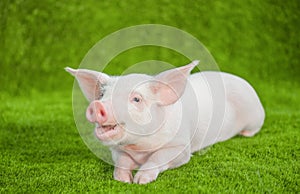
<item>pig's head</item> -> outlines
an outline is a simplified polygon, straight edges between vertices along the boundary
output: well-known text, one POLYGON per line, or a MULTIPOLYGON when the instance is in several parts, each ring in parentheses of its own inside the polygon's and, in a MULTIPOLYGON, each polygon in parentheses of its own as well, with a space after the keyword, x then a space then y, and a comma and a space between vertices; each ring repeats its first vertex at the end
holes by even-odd
POLYGON ((135 145, 142 141, 145 146, 148 139, 148 144, 152 144, 151 138, 156 138, 155 141, 159 141, 162 135, 156 135, 160 133, 168 134, 163 132, 170 129, 165 129, 166 122, 171 112, 170 107, 178 101, 182 95, 185 89, 188 77, 191 71, 198 63, 198 61, 195 61, 185 66, 165 71, 155 76, 151 76, 143 74, 131 74, 123 76, 110 76, 100 72, 83 69, 79 69, 75 70, 70 68, 65 69, 76 78, 83 93, 90 103, 86 111, 86 117, 91 123, 95 123, 95 135, 103 144, 112 146, 119 145, 125 146, 128 145, 135 145))

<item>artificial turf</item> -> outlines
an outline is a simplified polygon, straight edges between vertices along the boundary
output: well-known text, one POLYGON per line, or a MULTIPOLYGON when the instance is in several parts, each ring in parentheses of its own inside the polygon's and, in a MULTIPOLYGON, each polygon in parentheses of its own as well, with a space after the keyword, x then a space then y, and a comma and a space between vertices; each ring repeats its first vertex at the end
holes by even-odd
MULTIPOLYGON (((173 1, 169 0, 153 1, 148 0, 142 1, 131 0, 125 1, 14 1, 2 0, 0 4, 0 61, 1 69, 0 84, 0 129, 1 133, 0 188, 0 193, 69 192, 156 192, 245 193, 300 193, 300 166, 299 162, 300 146, 300 76, 300 51, 299 47, 300 5, 298 0, 281 1, 253 0, 173 1), (72 94, 73 78, 63 71, 64 66, 78 67, 83 57, 96 42, 107 35, 121 28, 146 23, 157 23, 173 26, 188 32, 200 40, 210 51, 215 58, 221 70, 239 75, 249 81, 257 91, 266 110, 266 120, 261 132, 252 138, 236 137, 228 141, 217 144, 195 154, 189 163, 179 168, 167 171, 159 175, 157 181, 146 185, 126 184, 114 181, 112 175, 113 167, 97 158, 86 146, 79 135, 74 122, 72 108, 72 94)), ((186 58, 168 50, 151 46, 146 46, 125 52, 113 59, 105 71, 115 75, 137 62, 150 59, 163 60, 178 66, 187 62, 186 58)))

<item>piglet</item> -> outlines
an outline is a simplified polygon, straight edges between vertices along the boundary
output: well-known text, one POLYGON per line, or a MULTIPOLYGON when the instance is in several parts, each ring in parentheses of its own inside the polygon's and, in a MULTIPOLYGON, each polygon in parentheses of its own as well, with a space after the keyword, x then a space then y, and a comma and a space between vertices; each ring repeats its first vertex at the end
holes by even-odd
POLYGON ((265 116, 264 109, 254 89, 243 79, 227 73, 208 71, 190 74, 192 69, 197 65, 199 61, 194 61, 189 64, 181 67, 165 71, 157 75, 152 76, 144 74, 132 74, 121 76, 110 76, 104 73, 85 69, 74 69, 67 67, 66 70, 76 78, 83 93, 90 103, 86 111, 86 119, 95 125, 95 135, 103 145, 109 146, 114 164, 114 179, 128 183, 146 184, 157 179, 160 172, 186 164, 191 159, 191 154, 218 142, 227 140, 236 135, 251 137, 261 129, 265 116), (131 171, 135 169, 139 169, 134 178, 131 171))

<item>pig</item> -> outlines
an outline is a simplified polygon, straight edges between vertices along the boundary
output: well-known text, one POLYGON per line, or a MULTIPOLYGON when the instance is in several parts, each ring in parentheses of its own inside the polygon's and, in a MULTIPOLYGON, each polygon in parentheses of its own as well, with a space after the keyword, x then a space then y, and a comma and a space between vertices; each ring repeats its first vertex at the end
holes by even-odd
POLYGON ((156 75, 136 74, 131 74, 120 76, 110 76, 104 73, 85 69, 79 69, 65 68, 71 75, 75 76, 84 95, 90 103, 86 111, 86 119, 95 125, 95 137, 104 145, 109 147, 114 164, 114 179, 127 183, 145 184, 156 180, 159 174, 165 170, 175 168, 188 163, 193 153, 216 143, 227 140, 237 135, 250 137, 259 132, 264 122, 265 112, 257 94, 250 84, 242 78, 225 72, 207 71, 191 74, 192 69, 196 67, 199 61, 192 61, 190 64, 162 72, 156 75), (134 177, 131 171, 138 169, 134 177))

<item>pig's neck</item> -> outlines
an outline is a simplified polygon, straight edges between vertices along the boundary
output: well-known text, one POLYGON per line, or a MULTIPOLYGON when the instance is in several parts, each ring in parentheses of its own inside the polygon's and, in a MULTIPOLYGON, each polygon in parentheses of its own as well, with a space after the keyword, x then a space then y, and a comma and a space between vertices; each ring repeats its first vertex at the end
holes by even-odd
POLYGON ((148 136, 141 136, 135 139, 135 142, 131 142, 125 145, 118 146, 118 148, 131 153, 133 152, 146 153, 152 153, 161 148, 175 144, 177 144, 176 139, 177 131, 178 133, 180 125, 181 117, 181 106, 180 102, 172 105, 168 106, 165 107, 165 113, 166 115, 165 120, 163 124, 155 133, 148 136))

